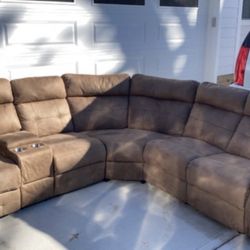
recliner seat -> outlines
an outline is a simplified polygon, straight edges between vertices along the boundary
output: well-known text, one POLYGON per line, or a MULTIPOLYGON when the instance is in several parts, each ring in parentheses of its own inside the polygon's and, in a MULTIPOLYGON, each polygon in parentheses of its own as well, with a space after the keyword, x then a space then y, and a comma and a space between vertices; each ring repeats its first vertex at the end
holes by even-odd
POLYGON ((249 195, 250 179, 249 129, 250 125, 250 96, 249 91, 224 87, 209 83, 200 84, 194 81, 181 81, 141 75, 134 75, 131 80, 127 74, 95 76, 72 74, 67 74, 60 77, 41 77, 27 78, 10 81, 0 79, 0 86, 3 90, 0 94, 0 114, 4 117, 0 121, 0 216, 4 216, 30 204, 107 179, 147 181, 191 205, 208 216, 240 232, 250 234, 250 199, 249 195))

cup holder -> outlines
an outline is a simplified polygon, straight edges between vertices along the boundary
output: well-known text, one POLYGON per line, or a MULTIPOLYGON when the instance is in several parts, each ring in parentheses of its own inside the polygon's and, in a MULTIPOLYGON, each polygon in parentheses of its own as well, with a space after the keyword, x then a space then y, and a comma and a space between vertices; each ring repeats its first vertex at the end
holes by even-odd
POLYGON ((35 143, 31 144, 31 146, 33 149, 37 149, 42 147, 45 145, 42 143, 35 143))
POLYGON ((14 147, 14 152, 19 153, 26 151, 28 149, 25 147, 16 147, 15 149, 14 147))
POLYGON ((43 143, 32 143, 32 144, 25 146, 19 146, 12 149, 11 150, 15 153, 20 153, 28 151, 34 149, 34 150, 39 149, 45 146, 44 145, 43 143))

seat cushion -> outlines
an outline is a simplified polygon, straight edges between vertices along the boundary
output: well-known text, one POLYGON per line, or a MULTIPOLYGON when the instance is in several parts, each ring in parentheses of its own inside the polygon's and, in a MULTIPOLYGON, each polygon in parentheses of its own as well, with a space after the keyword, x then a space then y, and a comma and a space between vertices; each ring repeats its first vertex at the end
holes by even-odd
POLYGON ((178 137, 170 136, 166 139, 154 140, 148 143, 145 148, 144 155, 144 159, 146 164, 155 166, 162 170, 159 172, 164 172, 177 178, 186 181, 186 169, 190 161, 194 159, 199 157, 218 153, 222 151, 220 149, 200 140, 195 139, 186 137, 178 137))
POLYGON ((191 162, 187 170, 187 180, 189 184, 218 198, 237 208, 242 209, 245 207, 246 200, 249 192, 250 182, 250 160, 234 155, 226 153, 222 153, 197 159, 191 162))
POLYGON ((104 144, 106 148, 107 152, 107 162, 136 162, 143 163, 143 154, 144 148, 147 142, 153 139, 159 138, 166 135, 153 132, 143 130, 129 129, 119 129, 115 130, 104 130, 88 132, 88 135, 93 136, 101 140, 104 144))
POLYGON ((58 174, 62 173, 78 168, 88 165, 105 161, 106 155, 105 147, 98 139, 92 138, 84 134, 74 133, 67 133, 65 134, 59 134, 43 137, 42 141, 50 146, 51 146, 53 152, 55 173, 58 174))
POLYGON ((88 132, 89 136, 93 136, 99 139, 103 142, 105 146, 107 151, 106 168, 106 178, 111 179, 125 180, 134 181, 140 181, 144 180, 143 165, 143 153, 146 143, 151 140, 166 136, 165 135, 148 131, 132 129, 119 129, 115 130, 104 130, 88 132))
POLYGON ((0 193, 11 191, 19 188, 21 184, 21 179, 20 170, 17 165, 16 165, 9 160, 1 156, 0 157, 0 193))

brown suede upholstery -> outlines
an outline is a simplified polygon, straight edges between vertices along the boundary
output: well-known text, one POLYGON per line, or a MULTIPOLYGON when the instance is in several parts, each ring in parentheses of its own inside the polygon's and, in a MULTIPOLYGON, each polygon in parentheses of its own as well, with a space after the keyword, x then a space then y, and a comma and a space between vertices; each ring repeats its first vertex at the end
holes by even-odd
POLYGON ((106 153, 104 145, 98 140, 87 136, 83 136, 76 134, 69 134, 71 135, 65 134, 59 134, 57 135, 48 136, 43 138, 41 140, 51 147, 53 152, 54 158, 54 164, 55 174, 61 174, 84 166, 89 165, 96 163, 105 162, 106 153))
MULTIPOLYGON (((250 183, 250 160, 241 157, 226 153, 222 153, 197 159, 191 162, 187 170, 187 177, 188 185, 200 190, 204 193, 208 193, 212 197, 216 198, 224 202, 225 206, 230 206, 234 208, 234 212, 237 208, 238 212, 237 215, 228 213, 228 220, 224 220, 223 223, 235 229, 235 224, 231 224, 234 220, 234 216, 238 217, 238 214, 242 214, 241 223, 238 224, 236 229, 241 232, 244 232, 244 210, 249 193, 250 183)), ((205 203, 210 207, 211 211, 215 209, 218 210, 215 203, 211 202, 209 205, 208 203, 206 194, 205 196, 199 197, 199 203, 205 203)), ((188 201, 195 207, 200 210, 202 210, 199 204, 197 208, 192 200, 193 194, 190 198, 188 192, 188 201)), ((217 217, 219 217, 219 211, 215 218, 220 221, 217 217)), ((209 216, 209 207, 206 212, 209 216)))
POLYGON ((180 135, 182 134, 194 101, 198 83, 194 81, 181 81, 141 75, 136 75, 132 77, 129 111, 129 128, 151 130, 157 132, 180 135))
POLYGON ((8 159, 1 156, 0 157, 0 193, 2 193, 18 189, 20 187, 21 183, 21 177, 20 170, 17 165, 16 165, 8 159))
POLYGON ((208 155, 216 154, 222 152, 221 150, 205 142, 196 139, 184 137, 177 137, 171 136, 164 140, 162 139, 150 141, 146 146, 144 152, 145 170, 144 168, 145 176, 145 180, 154 185, 165 190, 165 191, 170 192, 174 195, 173 192, 169 191, 175 183, 179 183, 181 187, 175 186, 175 190, 183 190, 183 192, 177 192, 177 198, 186 201, 186 173, 188 165, 191 161, 197 158, 208 155))
POLYGON ((2 193, 0 195, 0 217, 7 215, 16 211, 20 209, 21 207, 21 198, 20 189, 16 189, 16 190, 8 192, 2 193))
POLYGON ((48 77, 33 77, 14 80, 11 81, 12 89, 13 89, 14 99, 16 104, 27 103, 38 102, 57 99, 62 99, 66 97, 66 93, 65 91, 64 84, 61 78, 56 76, 52 76, 48 77))
POLYGON ((54 196, 55 192, 54 191, 54 177, 48 177, 41 179, 27 184, 22 186, 22 207, 23 207, 42 201, 51 197, 54 196))
POLYGON ((0 78, 0 118, 1 116, 0 123, 0 135, 2 135, 8 133, 19 131, 21 127, 15 108, 13 104, 13 96, 11 90, 10 82, 8 80, 0 78))
POLYGON ((63 76, 66 87, 67 94, 75 128, 75 131, 79 132, 84 130, 105 129, 119 129, 127 127, 128 107, 128 98, 130 81, 129 76, 125 74, 100 76, 82 75, 68 74, 63 76))
POLYGON ((250 159, 250 95, 248 95, 248 96, 244 111, 244 115, 233 136, 227 149, 228 152, 245 157, 249 159, 250 159))
POLYGON ((38 143, 40 140, 37 136, 27 131, 17 131, 19 132, 10 133, 2 135, 0 135, 0 146, 2 149, 6 148, 8 149, 20 146, 29 144, 38 143))
POLYGON ((77 189, 93 184, 97 183, 104 180, 105 174, 105 162, 100 162, 102 163, 96 163, 79 168, 73 170, 62 174, 57 175, 55 181, 55 193, 58 194, 62 194, 77 189))
POLYGON ((137 180, 143 180, 143 151, 146 144, 150 140, 159 138, 164 137, 164 135, 148 131, 132 129, 120 129, 114 130, 106 130, 92 131, 87 134, 93 136, 97 138, 103 142, 105 146, 107 151, 106 168, 106 177, 110 179, 137 180))
POLYGON ((21 179, 21 175, 20 170, 17 165, 16 165, 12 162, 6 158, 0 156, 0 217, 16 211, 21 208, 21 197, 20 193, 21 179))
POLYGON ((38 143, 38 147, 33 147, 33 144, 21 145, 22 151, 18 152, 17 153, 16 148, 12 148, 8 151, 7 155, 18 165, 21 170, 22 176, 22 184, 21 188, 22 200, 22 207, 29 205, 35 202, 41 201, 54 195, 54 189, 53 166, 53 159, 51 149, 46 145, 38 143), (46 182, 45 179, 49 179, 51 180, 46 182), (42 188, 41 185, 36 183, 42 183, 42 188), (28 197, 33 197, 32 199, 28 197), (48 184, 48 186, 45 185, 48 184))
POLYGON ((193 108, 186 126, 184 135, 192 137, 203 140, 211 144, 219 147, 225 149, 238 125, 242 115, 248 93, 248 91, 226 87, 210 83, 203 83, 198 89, 196 98, 196 102, 193 108))
POLYGON ((194 208, 211 218, 229 227, 242 233, 245 232, 244 225, 244 210, 240 209, 217 197, 196 187, 197 186, 188 185, 187 189, 188 197, 188 203, 194 208))
MULTIPOLYGON (((11 161, 5 157, 0 156, 0 217, 16 211, 21 208, 21 198, 20 191, 21 181, 21 177, 20 168, 11 161)), ((20 131, 21 127, 15 108, 13 104, 13 96, 10 83, 7 79, 0 79, 0 137, 5 137, 7 133, 11 133, 15 132, 20 131)), ((5 155, 2 151, 4 147, 3 143, 0 138, 0 145, 1 155, 5 155)))
POLYGON ((24 151, 20 152, 15 152, 15 149, 12 149, 12 153, 13 155, 12 159, 18 164, 21 169, 22 173, 22 180, 23 184, 29 183, 44 178, 48 177, 53 175, 52 160, 52 154, 51 150, 47 145, 41 144, 42 145, 38 148, 33 148, 31 145, 23 146, 24 151))
POLYGON ((43 137, 42 141, 51 147, 53 152, 54 159, 55 183, 55 190, 56 194, 58 194, 71 191, 102 180, 105 178, 105 165, 106 151, 104 146, 99 140, 90 137, 85 134, 75 133, 69 133, 67 134, 60 134, 43 137))
POLYGON ((11 81, 15 101, 17 110, 23 129, 29 131, 38 136, 44 136, 64 132, 69 132, 73 130, 73 126, 71 120, 71 116, 68 104, 66 100, 66 93, 63 81, 60 77, 36 77, 32 78, 27 78, 11 81))
POLYGON ((181 81, 135 74, 130 87, 130 78, 126 74, 98 76, 67 74, 62 77, 36 77, 10 81, 0 78, 0 217, 33 203, 101 181, 105 178, 125 180, 144 180, 186 202, 210 217, 236 230, 250 234, 250 96, 249 91, 205 83, 201 85, 194 81, 181 81))

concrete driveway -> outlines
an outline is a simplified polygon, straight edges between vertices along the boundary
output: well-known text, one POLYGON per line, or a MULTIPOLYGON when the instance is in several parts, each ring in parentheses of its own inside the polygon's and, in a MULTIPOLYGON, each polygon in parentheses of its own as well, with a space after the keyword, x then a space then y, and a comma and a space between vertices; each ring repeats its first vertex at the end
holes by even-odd
POLYGON ((0 250, 8 250, 60 250, 64 249, 81 250, 175 250, 209 250, 213 249, 226 250, 243 250, 250 249, 250 238, 240 235, 236 232, 228 229, 200 214, 189 206, 180 202, 169 195, 149 185, 135 182, 127 182, 112 181, 101 183, 31 206, 13 214, 0 219, 0 250))

